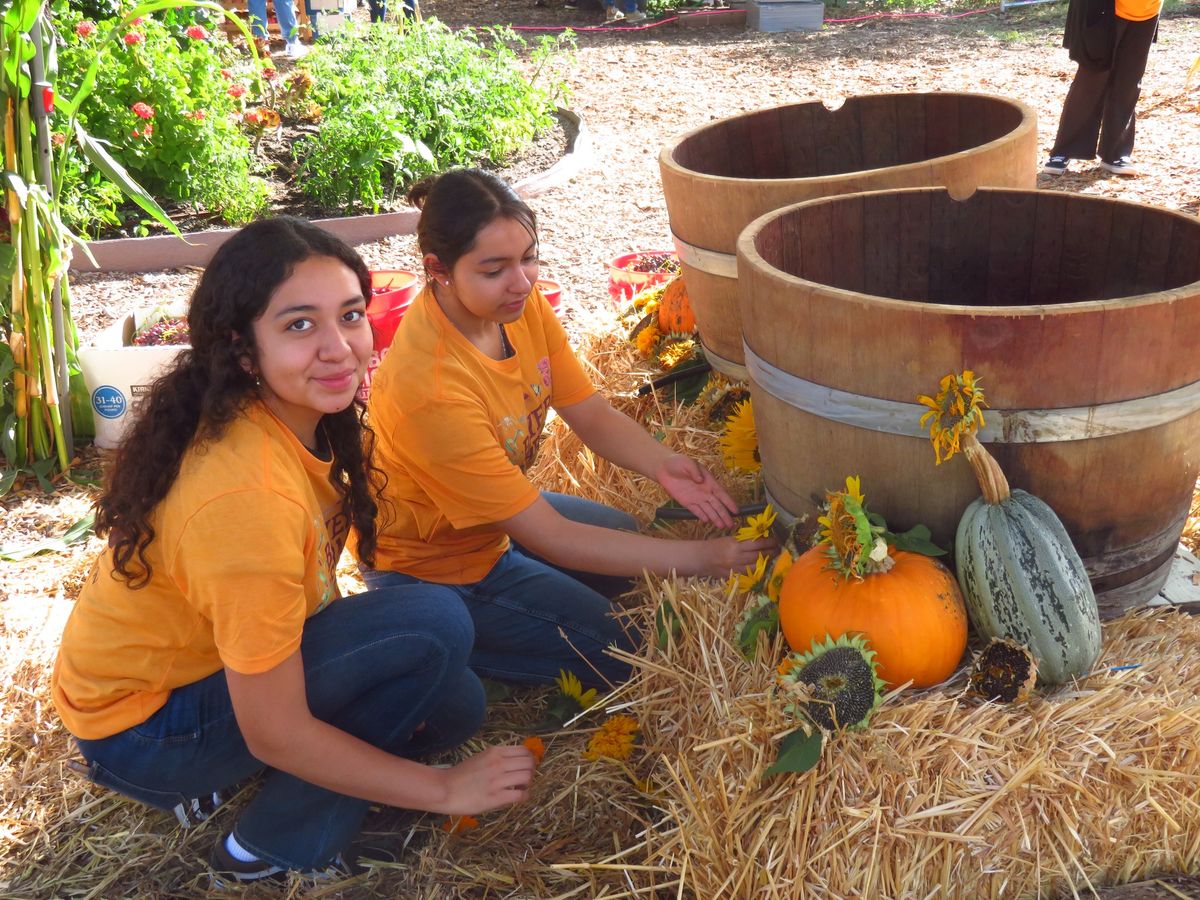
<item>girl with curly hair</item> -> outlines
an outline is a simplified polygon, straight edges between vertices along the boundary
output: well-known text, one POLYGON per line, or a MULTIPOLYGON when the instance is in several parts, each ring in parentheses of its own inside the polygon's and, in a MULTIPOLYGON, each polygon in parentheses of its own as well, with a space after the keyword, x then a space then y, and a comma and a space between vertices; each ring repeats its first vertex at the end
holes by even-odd
POLYGON ((532 755, 522 747, 491 747, 450 768, 428 767, 413 759, 456 746, 473 734, 484 716, 484 690, 466 663, 474 639, 471 618, 453 591, 423 584, 339 598, 334 571, 350 528, 358 532, 360 555, 372 560, 376 545, 376 472, 370 464, 371 435, 355 397, 373 346, 365 310, 371 282, 365 264, 345 243, 306 221, 284 217, 244 227, 218 250, 196 288, 189 311, 191 346, 154 385, 117 455, 96 515, 97 533, 109 537, 66 626, 53 680, 54 700, 98 783, 175 814, 183 825, 203 819, 233 784, 266 769, 263 785, 213 851, 211 865, 220 875, 243 881, 326 867, 349 847, 371 802, 455 815, 473 814, 524 798, 534 769, 532 755))

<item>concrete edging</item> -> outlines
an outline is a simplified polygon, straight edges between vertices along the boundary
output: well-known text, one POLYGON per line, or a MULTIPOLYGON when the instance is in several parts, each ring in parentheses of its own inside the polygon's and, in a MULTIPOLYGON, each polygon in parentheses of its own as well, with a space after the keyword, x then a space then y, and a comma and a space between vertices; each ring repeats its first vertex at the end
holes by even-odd
MULTIPOLYGON (((153 271, 180 267, 205 265, 219 246, 239 229, 232 228, 190 233, 179 237, 172 235, 93 241, 87 245, 95 259, 95 265, 81 252, 75 252, 71 267, 73 273, 153 271)), ((593 152, 592 140, 579 114, 559 106, 556 111, 565 119, 568 141, 566 154, 546 170, 517 181, 512 187, 523 197, 532 198, 562 184, 575 175, 589 162, 593 152)), ((371 242, 390 236, 415 233, 419 211, 414 209, 401 212, 316 220, 316 224, 354 245, 371 242)))

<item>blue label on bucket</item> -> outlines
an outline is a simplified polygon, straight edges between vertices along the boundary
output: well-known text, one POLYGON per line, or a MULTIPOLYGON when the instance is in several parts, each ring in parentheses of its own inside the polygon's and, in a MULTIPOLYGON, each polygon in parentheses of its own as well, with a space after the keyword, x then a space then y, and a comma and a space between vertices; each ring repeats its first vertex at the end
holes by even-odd
POLYGON ((126 412, 127 402, 123 392, 112 386, 104 385, 93 391, 91 399, 94 410, 100 416, 107 419, 117 419, 126 412))

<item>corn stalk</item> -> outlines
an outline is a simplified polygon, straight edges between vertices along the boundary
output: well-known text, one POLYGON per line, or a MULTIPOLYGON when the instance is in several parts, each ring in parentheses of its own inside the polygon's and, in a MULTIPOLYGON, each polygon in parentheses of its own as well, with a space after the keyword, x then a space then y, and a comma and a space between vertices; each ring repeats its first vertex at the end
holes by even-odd
MULTIPOLYGON (((68 271, 74 244, 88 254, 87 245, 61 222, 56 181, 60 186, 69 148, 64 144, 52 168, 47 114, 55 103, 53 82, 58 72, 49 3, 42 0, 0 0, 0 103, 3 109, 4 206, 9 234, 0 244, 0 495, 4 495, 21 472, 31 472, 48 491, 54 474, 68 472, 73 453, 71 405, 91 419, 76 357, 78 341, 69 312, 68 271)), ((137 183, 103 145, 86 133, 76 115, 92 92, 107 48, 116 44, 130 20, 167 8, 204 8, 226 16, 238 25, 254 55, 254 43, 243 21, 210 0, 157 0, 137 6, 112 28, 74 96, 58 98, 56 104, 67 120, 66 133, 95 167, 120 188, 128 198, 175 235, 180 233, 156 201, 137 183)))

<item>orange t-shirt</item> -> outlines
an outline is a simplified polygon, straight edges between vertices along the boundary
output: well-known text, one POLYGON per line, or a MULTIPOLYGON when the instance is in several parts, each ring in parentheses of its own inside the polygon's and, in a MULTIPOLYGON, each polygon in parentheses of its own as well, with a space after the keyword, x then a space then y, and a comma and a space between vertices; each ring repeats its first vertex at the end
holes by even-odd
POLYGON ((396 333, 390 351, 374 375, 369 402, 370 421, 376 435, 375 462, 389 478, 380 504, 376 568, 406 573, 435 583, 468 584, 482 579, 508 547, 508 536, 494 524, 528 508, 540 494, 523 473, 536 458, 549 408, 570 406, 590 397, 595 390, 568 343, 566 333, 541 293, 535 287, 520 319, 504 328, 514 355, 501 361, 488 358, 455 328, 427 287, 412 304, 396 333))
POLYGON ((1143 21, 1153 18, 1161 12, 1162 0, 1115 0, 1115 14, 1119 18, 1131 21, 1143 21))
POLYGON ((299 649, 304 621, 338 597, 335 570, 348 529, 340 491, 330 480, 331 463, 318 459, 265 407, 256 403, 234 420, 218 440, 186 452, 175 484, 149 517, 156 536, 145 552, 152 571, 149 583, 136 591, 113 574, 111 550, 106 549, 98 559, 67 622, 52 681, 54 702, 67 728, 80 739, 101 739, 143 722, 164 705, 171 690, 201 680, 225 667, 248 675, 270 670, 299 649))

